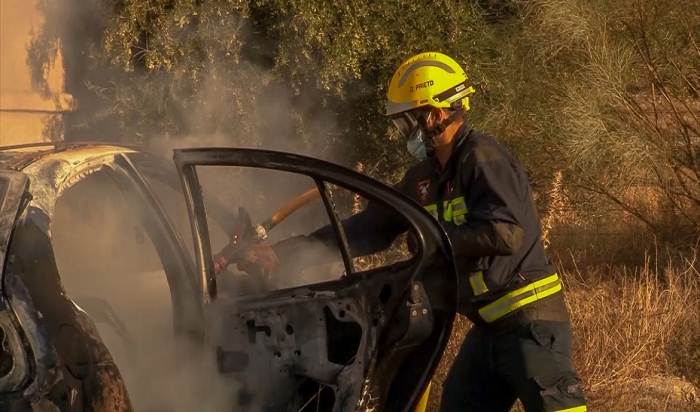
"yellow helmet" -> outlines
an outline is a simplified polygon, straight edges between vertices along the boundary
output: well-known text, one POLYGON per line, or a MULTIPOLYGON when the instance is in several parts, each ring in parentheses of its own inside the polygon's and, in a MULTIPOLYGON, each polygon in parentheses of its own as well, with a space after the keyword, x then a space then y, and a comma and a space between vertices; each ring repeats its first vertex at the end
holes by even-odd
POLYGON ((402 113, 427 106, 438 108, 469 110, 469 95, 476 91, 469 81, 466 73, 456 61, 448 56, 437 52, 426 52, 414 56, 403 62, 394 74, 389 85, 386 115, 390 117, 394 117, 402 113))

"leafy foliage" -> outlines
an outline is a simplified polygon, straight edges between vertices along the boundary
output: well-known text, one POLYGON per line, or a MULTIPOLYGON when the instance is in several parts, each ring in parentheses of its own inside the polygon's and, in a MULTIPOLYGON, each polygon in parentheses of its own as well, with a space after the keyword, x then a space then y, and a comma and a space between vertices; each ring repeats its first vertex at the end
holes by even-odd
MULTIPOLYGON (((400 61, 420 51, 437 50, 447 53, 464 65, 478 89, 468 121, 512 147, 529 169, 535 190, 544 194, 561 171, 570 209, 576 209, 581 221, 601 225, 605 219, 595 210, 618 207, 641 221, 655 233, 674 221, 695 228, 700 220, 700 174, 697 163, 699 64, 700 1, 636 0, 622 5, 612 0, 487 0, 473 1, 439 0, 429 7, 416 0, 398 2, 277 0, 148 0, 63 0, 39 4, 52 22, 36 35, 29 54, 38 87, 60 37, 66 60, 76 62, 68 71, 70 90, 80 100, 81 110, 67 120, 68 138, 150 142, 162 136, 201 139, 219 135, 218 144, 253 145, 301 151, 354 166, 360 164, 365 172, 386 180, 395 180, 410 160, 384 114, 386 86, 400 61), (636 186, 653 191, 654 207, 638 204, 636 186)), ((548 210, 550 198, 540 198, 541 209, 548 210)))
MULTIPOLYGON (((196 0, 169 1, 99 0, 81 20, 103 29, 82 40, 81 50, 90 51, 84 64, 91 68, 83 77, 87 86, 69 90, 96 110, 72 130, 74 136, 87 137, 105 121, 112 123, 110 139, 146 141, 158 136, 224 135, 231 144, 278 146, 283 139, 285 147, 340 159, 349 164, 361 159, 380 175, 406 164, 407 158, 383 114, 386 86, 399 62, 420 51, 440 49, 464 64, 476 82, 487 88, 486 75, 490 56, 498 54, 493 33, 478 6, 458 1, 442 1, 428 13, 423 2, 411 1, 398 3, 349 0, 333 3, 316 1, 238 0, 207 2, 196 0)), ((81 0, 62 0, 65 7, 77 9, 81 0)), ((483 108, 474 112, 477 119, 488 111, 483 108)))
POLYGON ((697 80, 700 73, 697 62, 700 21, 700 1, 673 2, 662 0, 638 0, 621 7, 620 3, 607 0, 557 0, 552 1, 515 1, 520 16, 518 36, 510 36, 501 48, 508 60, 501 75, 511 98, 499 97, 500 115, 491 115, 499 135, 509 137, 534 174, 541 176, 563 171, 571 209, 577 209, 581 218, 598 227, 620 223, 595 213, 597 209, 617 207, 645 224, 652 232, 685 241, 679 234, 679 225, 697 229, 700 215, 697 184, 698 106, 697 80))

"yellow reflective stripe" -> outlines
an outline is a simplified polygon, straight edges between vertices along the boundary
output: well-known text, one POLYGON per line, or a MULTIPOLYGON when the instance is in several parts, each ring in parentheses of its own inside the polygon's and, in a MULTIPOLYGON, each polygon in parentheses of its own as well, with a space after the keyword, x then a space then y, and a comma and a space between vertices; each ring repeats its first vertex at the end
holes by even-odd
POLYGON ((484 272, 480 271, 475 274, 470 276, 469 280, 473 291, 475 296, 478 296, 489 291, 484 281, 483 277, 483 273, 484 272))
POLYGON ((453 212, 451 202, 444 207, 443 216, 444 220, 448 222, 451 221, 452 221, 453 212))
POLYGON ((430 213, 436 220, 438 219, 437 206, 436 204, 432 204, 424 206, 424 209, 430 213))
POLYGON ((450 202, 451 202, 455 211, 459 210, 463 210, 465 211, 462 213, 466 212, 466 208, 465 197, 462 196, 451 200, 450 202))
MULTIPOLYGON (((443 220, 448 222, 452 221, 457 225, 465 224, 466 222, 467 207, 464 201, 464 197, 460 197, 452 200, 445 200, 443 204, 443 220)), ((437 211, 437 204, 424 205, 424 207, 435 219, 440 220, 437 211)))
POLYGON ((555 274, 509 293, 479 310, 479 313, 486 322, 492 322, 505 315, 519 308, 538 300, 554 294, 560 291, 562 287, 558 274, 555 274))
POLYGON ((584 404, 584 406, 581 406, 565 409, 553 411, 556 412, 587 412, 587 408, 584 404))
POLYGON ((467 209, 464 196, 449 200, 445 200, 443 204, 444 213, 443 214, 443 219, 446 221, 453 221, 457 224, 461 224, 466 223, 466 219, 460 219, 460 223, 457 223, 456 216, 462 216, 467 213, 467 209))

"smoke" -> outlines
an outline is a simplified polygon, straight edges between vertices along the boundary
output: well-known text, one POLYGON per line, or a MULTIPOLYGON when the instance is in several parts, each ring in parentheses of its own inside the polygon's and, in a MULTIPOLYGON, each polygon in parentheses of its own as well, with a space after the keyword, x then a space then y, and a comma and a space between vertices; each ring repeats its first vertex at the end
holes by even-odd
MULTIPOLYGON (((217 411, 230 410, 240 386, 217 373, 213 348, 194 348, 173 338, 170 292, 160 258, 129 203, 124 199, 119 188, 109 176, 99 171, 67 190, 56 206, 52 231, 58 268, 67 294, 96 321, 100 334, 119 367, 136 410, 150 411, 165 410, 176 412, 198 410, 217 411), (108 303, 128 331, 126 339, 100 318, 94 299, 102 299, 108 303)), ((234 212, 239 205, 248 209, 254 224, 264 220, 292 196, 314 185, 308 177, 267 170, 233 170, 227 166, 200 171, 205 203, 209 203, 214 196, 234 212)), ((269 286, 274 289, 337 279, 342 275, 342 264, 315 266, 313 262, 326 261, 332 252, 323 248, 310 248, 294 258, 294 268, 308 268, 297 274, 282 268, 269 286)), ((330 222, 321 200, 316 199, 278 225, 270 234, 269 244, 293 235, 309 232, 330 222)), ((192 237, 184 198, 173 190, 159 186, 155 193, 192 253, 192 237)), ((219 293, 221 298, 243 294, 246 276, 233 268, 219 277, 219 293)), ((216 252, 229 241, 228 235, 213 219, 208 219, 212 249, 216 252)), ((336 262, 340 261, 340 254, 335 251, 336 262)))
MULTIPOLYGON (((82 8, 75 2, 63 0, 49 9, 50 34, 61 37, 66 73, 66 90, 79 100, 78 109, 66 117, 66 140, 126 140, 139 137, 147 148, 171 159, 175 148, 212 146, 265 148, 308 155, 348 165, 352 159, 346 143, 337 139, 343 129, 334 110, 319 103, 325 96, 308 88, 301 95, 280 81, 274 74, 253 61, 209 60, 193 94, 184 93, 185 87, 170 86, 190 74, 184 66, 179 74, 160 73, 127 75, 115 67, 91 63, 83 45, 102 28, 93 18, 103 10, 97 5, 82 8), (131 110, 129 117, 117 115, 131 110), (101 86, 106 92, 95 93, 101 86)), ((155 249, 114 182, 97 173, 67 191, 57 207, 52 231, 58 265, 67 294, 96 320, 101 335, 121 371, 136 411, 230 411, 239 386, 217 373, 213 350, 191 347, 173 338, 171 301, 167 281, 155 249), (99 318, 98 309, 90 305, 94 298, 104 299, 124 324, 134 347, 99 318)), ((207 205, 215 197, 232 210, 244 206, 255 224, 263 221, 293 197, 315 186, 309 177, 267 170, 226 167, 201 167, 198 173, 207 205)), ((297 274, 282 270, 270 286, 278 289, 340 278, 343 270, 339 253, 316 247, 294 258, 295 267, 308 268, 297 274), (335 265, 313 266, 319 260, 328 261, 328 254, 336 253, 335 265)), ((273 229, 268 244, 298 234, 307 233, 331 222, 320 199, 315 200, 273 229)), ((189 217, 182 197, 173 191, 160 187, 156 194, 193 254, 189 217)), ((219 279, 221 296, 241 294, 240 274, 226 273, 219 279)), ((228 234, 209 218, 212 251, 217 251, 229 241, 228 234)), ((246 43, 263 45, 267 40, 237 28, 246 43)), ((223 36, 199 30, 189 34, 210 43, 223 36)), ((34 48, 51 43, 37 39, 34 48)), ((36 68, 46 64, 37 57, 36 68)), ((33 56, 49 58, 35 50, 33 56)))
MULTIPOLYGON (((102 338, 119 367, 136 410, 182 412, 196 410, 219 411, 230 410, 241 384, 226 379, 217 373, 213 348, 195 348, 174 339, 170 293, 160 258, 129 203, 123 197, 119 188, 109 176, 99 171, 64 192, 56 207, 52 230, 57 264, 67 294, 95 320, 102 338), (104 320, 94 302, 97 298, 106 301, 127 330, 126 336, 120 334, 104 320)), ((214 195, 233 210, 238 206, 245 206, 255 223, 265 219, 287 199, 287 194, 297 194, 297 188, 306 188, 313 183, 307 178, 293 175, 277 176, 275 171, 261 171, 257 174, 223 167, 201 174, 205 203, 214 195), (223 180, 231 190, 217 191, 223 180)), ((294 267, 307 269, 297 274, 283 268, 268 286, 274 288, 290 287, 340 278, 343 270, 339 253, 320 248, 307 249, 294 258, 294 267), (333 252, 336 264, 315 266, 313 262, 326 261, 333 252)), ((283 222, 270 233, 269 243, 301 233, 306 233, 329 222, 323 203, 316 199, 283 222)), ((186 243, 191 244, 189 221, 183 197, 174 191, 165 191, 156 192, 186 243)), ((233 266, 230 271, 219 276, 219 294, 222 298, 243 294, 247 275, 238 273, 233 266)), ((212 248, 216 251, 228 242, 228 235, 210 218, 212 248)))
MULTIPOLYGON (((193 147, 235 147, 260 148, 301 154, 341 163, 342 153, 335 153, 326 135, 309 136, 309 142, 299 138, 299 119, 293 116, 304 110, 295 106, 295 95, 291 90, 275 86, 253 99, 255 106, 246 107, 246 114, 257 116, 258 120, 241 122, 241 134, 219 131, 213 133, 193 132, 185 136, 171 136, 153 133, 146 148, 170 160, 174 149, 193 147)), ((309 176, 261 168, 248 168, 228 166, 201 166, 196 169, 206 208, 216 199, 235 214, 239 207, 244 208, 250 216, 254 225, 264 221, 293 198, 317 186, 309 176)), ((201 124, 213 121, 226 124, 231 120, 219 121, 218 116, 233 116, 233 111, 226 110, 223 114, 216 109, 241 92, 224 87, 221 80, 212 75, 205 81, 195 100, 209 103, 188 112, 184 119, 190 130, 201 130, 207 127, 201 124)), ((266 241, 270 244, 290 236, 309 233, 331 222, 320 197, 297 211, 274 228, 266 241)), ((325 274, 318 268, 301 273, 299 278, 284 276, 271 286, 275 288, 296 286, 319 281, 337 279, 343 271, 336 267, 325 274)), ((304 127, 310 130, 326 130, 328 134, 335 133, 338 127, 332 114, 317 113, 303 120, 304 127)), ((209 240, 214 254, 230 241, 230 233, 226 233, 220 225, 208 216, 209 240)), ((338 262, 341 258, 339 252, 318 248, 297 256, 296 263, 309 263, 298 267, 313 266, 319 260, 328 260, 325 255, 334 252, 338 262)), ((192 237, 185 208, 178 208, 176 219, 181 222, 180 226, 182 237, 192 237)), ((182 196, 168 190, 167 197, 161 194, 161 201, 170 210, 174 204, 183 204, 182 196)))
MULTIPOLYGON (((259 148, 300 154, 348 165, 347 145, 335 142, 341 130, 336 113, 328 109, 319 110, 320 92, 308 90, 300 96, 292 88, 280 83, 273 73, 262 69, 258 65, 245 61, 236 64, 234 69, 212 66, 190 101, 198 103, 189 106, 180 120, 188 131, 185 135, 170 135, 153 130, 146 142, 149 149, 166 158, 172 158, 174 149, 192 147, 232 147, 259 148), (228 78, 233 72, 237 78, 247 80, 237 83, 228 78)), ((294 197, 316 186, 311 177, 268 169, 221 166, 197 167, 198 178, 203 190, 204 201, 207 206, 216 198, 234 212, 241 206, 249 213, 253 224, 261 223, 294 197)), ((295 267, 304 268, 301 273, 283 274, 273 280, 272 288, 292 287, 317 282, 338 279, 344 270, 336 264, 342 260, 339 252, 317 247, 295 257, 295 267), (329 253, 335 257, 336 265, 315 265, 320 261, 328 262, 329 253)), ((269 234, 268 244, 291 236, 308 233, 331 223, 321 199, 317 198, 281 223, 269 234)), ((212 251, 217 253, 229 240, 229 235, 213 219, 208 219, 212 251)), ((170 193, 163 203, 181 202, 180 196, 170 193)), ((248 33, 248 42, 264 41, 248 33)), ((179 220, 183 222, 187 219, 181 210, 179 220)), ((190 236, 189 226, 182 236, 190 236)))
POLYGON ((99 173, 90 176, 67 191, 57 205, 52 229, 56 259, 66 293, 91 316, 122 375, 135 410, 182 412, 196 410, 222 411, 231 409, 231 402, 237 388, 236 383, 224 381, 217 371, 213 354, 206 348, 200 348, 174 339, 172 307, 167 280, 153 243, 141 229, 138 219, 109 176, 99 173), (117 324, 107 321, 110 310, 117 318, 117 324), (127 331, 118 330, 122 324, 127 331))

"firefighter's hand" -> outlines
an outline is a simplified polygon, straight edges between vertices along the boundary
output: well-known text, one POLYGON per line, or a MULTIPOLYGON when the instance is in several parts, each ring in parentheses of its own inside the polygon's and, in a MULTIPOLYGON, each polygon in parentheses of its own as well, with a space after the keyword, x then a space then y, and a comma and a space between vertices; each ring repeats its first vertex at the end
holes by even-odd
POLYGON ((266 275, 275 270, 279 264, 279 260, 275 252, 269 245, 261 244, 256 244, 247 248, 244 253, 243 259, 237 264, 237 268, 250 274, 257 273, 262 269, 266 275))

